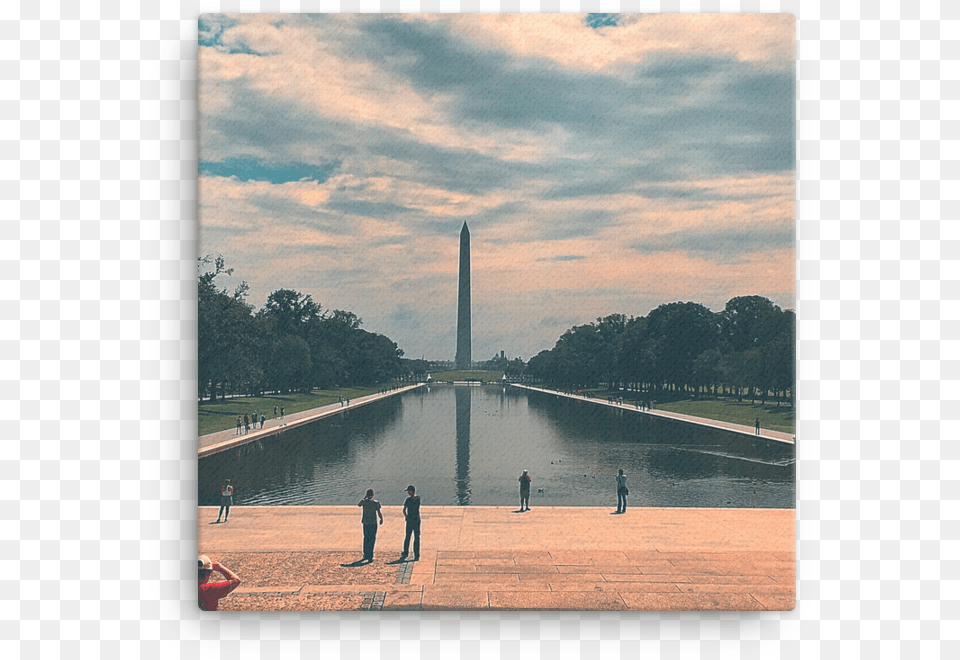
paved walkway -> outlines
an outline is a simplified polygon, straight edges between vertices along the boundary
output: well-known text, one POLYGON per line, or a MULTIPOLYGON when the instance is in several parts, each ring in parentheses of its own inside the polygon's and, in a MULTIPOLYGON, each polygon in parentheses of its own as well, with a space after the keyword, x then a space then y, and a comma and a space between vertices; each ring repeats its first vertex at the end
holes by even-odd
MULTIPOLYGON (((669 418, 703 426, 732 431, 742 434, 757 437, 754 427, 662 410, 639 410, 634 405, 625 401, 622 405, 597 398, 593 398, 581 395, 570 394, 555 390, 512 384, 515 387, 542 392, 559 396, 588 402, 657 417, 669 418)), ((795 445, 795 435, 766 429, 761 429, 759 437, 770 439, 795 445)))
MULTIPOLYGON (((351 399, 349 406, 338 403, 286 415, 281 419, 267 418, 263 429, 252 430, 245 435, 237 435, 235 428, 201 436, 198 440, 198 459, 285 431, 339 413, 420 387, 424 383, 418 383, 388 391, 351 399)), ((272 414, 272 411, 264 410, 264 414, 272 414)))
MULTIPOLYGON (((592 507, 544 507, 520 514, 506 507, 424 507, 422 561, 402 563, 384 582, 383 562, 397 561, 405 527, 399 506, 384 507, 385 522, 379 531, 374 565, 351 568, 327 568, 304 581, 293 577, 310 573, 284 567, 253 586, 241 586, 231 597, 251 603, 269 593, 273 599, 266 608, 335 609, 324 603, 364 602, 360 609, 429 610, 475 609, 486 610, 791 610, 795 604, 795 510, 766 509, 699 509, 637 508, 618 516, 609 509, 592 507), (315 597, 324 594, 340 596, 340 601, 315 597)), ((279 563, 297 552, 320 558, 325 553, 344 553, 346 560, 359 559, 362 536, 358 507, 323 506, 315 507, 234 507, 228 524, 213 524, 218 508, 199 507, 199 551, 216 559, 223 554, 270 563, 269 555, 255 553, 275 553, 279 563)))

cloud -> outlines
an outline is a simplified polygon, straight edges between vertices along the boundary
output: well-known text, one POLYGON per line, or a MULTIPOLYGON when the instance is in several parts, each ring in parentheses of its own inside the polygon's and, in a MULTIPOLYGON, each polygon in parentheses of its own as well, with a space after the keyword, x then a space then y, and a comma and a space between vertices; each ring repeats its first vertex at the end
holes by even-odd
POLYGON ((776 303, 789 307, 793 294, 792 220, 795 196, 793 18, 776 15, 421 15, 204 15, 200 25, 200 244, 206 252, 222 253, 250 287, 255 304, 281 285, 309 293, 327 307, 349 309, 365 319, 365 328, 394 338, 407 353, 442 359, 453 355, 459 230, 465 220, 472 232, 477 352, 484 355, 500 349, 527 356, 555 342, 558 330, 611 313, 642 314, 664 302, 685 299, 721 305, 732 295, 770 292, 776 303), (562 325, 540 326, 543 318, 562 325))
POLYGON ((720 229, 702 228, 649 237, 632 244, 631 248, 642 254, 682 252, 701 258, 720 263, 743 263, 751 254, 766 253, 778 250, 793 249, 795 242, 795 232, 791 218, 776 226, 724 228, 720 229))
POLYGON ((550 261, 557 262, 570 261, 574 261, 581 260, 587 258, 583 255, 559 255, 559 256, 539 258, 537 261, 550 261))

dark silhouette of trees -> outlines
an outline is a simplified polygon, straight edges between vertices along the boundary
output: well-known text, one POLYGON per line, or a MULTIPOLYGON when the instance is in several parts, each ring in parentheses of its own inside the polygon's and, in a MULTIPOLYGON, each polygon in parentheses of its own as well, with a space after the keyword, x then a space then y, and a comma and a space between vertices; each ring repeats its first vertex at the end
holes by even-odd
POLYGON ((198 377, 201 396, 274 392, 305 391, 318 387, 369 385, 390 380, 409 372, 400 359, 403 353, 388 337, 361 329, 362 321, 352 312, 340 310, 326 311, 308 295, 289 289, 278 289, 269 295, 263 307, 255 313, 252 306, 245 303, 248 287, 244 281, 232 294, 216 288, 215 279, 221 274, 231 274, 233 269, 227 269, 222 256, 198 259, 198 377))
POLYGON ((528 377, 566 387, 607 385, 642 390, 655 398, 670 396, 734 394, 741 399, 745 394, 765 401, 772 393, 779 398, 794 395, 796 318, 793 311, 781 309, 761 295, 732 298, 721 312, 715 313, 699 303, 677 302, 661 305, 644 317, 635 318, 614 314, 568 330, 558 339, 553 349, 544 351, 530 359, 525 373, 528 377))

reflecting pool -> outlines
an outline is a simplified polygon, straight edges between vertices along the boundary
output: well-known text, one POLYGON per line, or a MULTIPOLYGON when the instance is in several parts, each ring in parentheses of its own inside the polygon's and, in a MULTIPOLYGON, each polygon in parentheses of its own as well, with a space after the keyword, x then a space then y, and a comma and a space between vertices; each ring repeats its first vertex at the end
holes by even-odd
POLYGON ((382 504, 402 505, 407 484, 415 484, 426 505, 518 506, 518 476, 527 468, 533 479, 531 506, 616 506, 616 472, 621 467, 628 476, 629 506, 676 507, 795 508, 795 449, 792 445, 722 432, 640 414, 629 408, 618 409, 507 386, 462 387, 433 385, 404 393, 198 461, 200 505, 219 505, 219 486, 224 478, 232 479, 237 505, 356 505, 367 488, 373 488, 382 504))

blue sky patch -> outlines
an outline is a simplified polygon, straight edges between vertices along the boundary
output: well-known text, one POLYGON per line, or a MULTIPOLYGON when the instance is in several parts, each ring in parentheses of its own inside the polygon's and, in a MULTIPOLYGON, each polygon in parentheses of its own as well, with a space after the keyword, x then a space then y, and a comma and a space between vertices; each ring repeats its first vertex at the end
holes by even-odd
POLYGON ((596 29, 604 27, 616 27, 619 23, 619 14, 609 13, 591 13, 586 15, 584 21, 587 26, 596 29))
POLYGON ((266 56, 273 53, 262 53, 254 50, 247 44, 241 40, 229 45, 223 43, 223 35, 226 30, 239 24, 239 20, 231 17, 213 14, 206 14, 198 20, 198 41, 200 47, 211 47, 228 54, 249 54, 259 56, 266 56))
POLYGON ((307 179, 319 183, 325 182, 342 164, 338 161, 317 165, 297 163, 265 164, 252 157, 233 157, 220 162, 200 162, 199 171, 201 175, 206 175, 224 177, 235 177, 242 181, 267 181, 274 184, 280 184, 307 179))

